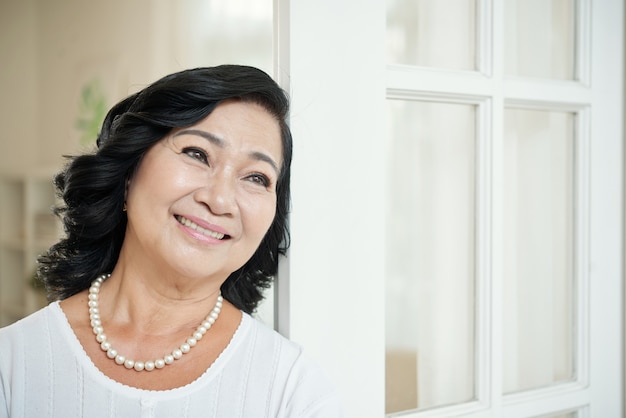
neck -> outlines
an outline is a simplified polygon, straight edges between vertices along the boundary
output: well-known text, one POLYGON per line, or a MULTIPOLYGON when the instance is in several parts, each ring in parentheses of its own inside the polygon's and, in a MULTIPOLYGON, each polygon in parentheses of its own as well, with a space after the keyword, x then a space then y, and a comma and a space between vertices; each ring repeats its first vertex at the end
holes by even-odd
POLYGON ((99 303, 99 296, 102 289, 102 284, 111 276, 106 274, 99 277, 93 281, 89 290, 88 305, 89 318, 92 326, 96 341, 109 359, 114 360, 117 365, 123 366, 127 369, 133 369, 137 371, 151 371, 157 369, 161 369, 177 360, 181 359, 183 355, 189 352, 204 336, 213 325, 218 318, 222 307, 222 297, 218 294, 215 305, 211 311, 200 323, 195 329, 193 333, 179 346, 162 356, 158 356, 152 359, 144 360, 134 360, 117 351, 113 346, 106 335, 104 330, 99 303))
POLYGON ((188 278, 158 275, 154 273, 142 274, 129 269, 116 267, 111 276, 103 285, 100 297, 103 312, 109 320, 148 332, 171 333, 197 326, 198 321, 208 314, 215 304, 218 296, 220 283, 197 280, 190 284, 188 278))

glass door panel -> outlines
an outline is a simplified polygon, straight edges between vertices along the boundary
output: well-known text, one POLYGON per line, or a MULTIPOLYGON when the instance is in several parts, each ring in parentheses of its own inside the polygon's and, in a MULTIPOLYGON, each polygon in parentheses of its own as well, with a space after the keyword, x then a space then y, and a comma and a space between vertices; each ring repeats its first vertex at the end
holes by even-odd
POLYGON ((477 65, 476 52, 476 27, 477 23, 476 0, 387 0, 387 62, 393 64, 401 64, 461 70, 476 70, 477 65))
POLYGON ((506 0, 504 29, 505 33, 505 73, 509 75, 555 79, 571 80, 576 78, 575 58, 576 46, 576 0, 506 0))
POLYGON ((386 233, 386 413, 448 405, 471 400, 475 398, 475 265, 476 137, 476 105, 400 100, 388 100, 390 139, 388 167, 386 233))
POLYGON ((504 319, 503 342, 504 392, 508 393, 537 388, 571 380, 575 377, 574 362, 574 304, 575 282, 573 253, 575 237, 574 224, 574 164, 575 146, 574 129, 575 117, 574 113, 509 108, 505 110, 504 161, 504 319))

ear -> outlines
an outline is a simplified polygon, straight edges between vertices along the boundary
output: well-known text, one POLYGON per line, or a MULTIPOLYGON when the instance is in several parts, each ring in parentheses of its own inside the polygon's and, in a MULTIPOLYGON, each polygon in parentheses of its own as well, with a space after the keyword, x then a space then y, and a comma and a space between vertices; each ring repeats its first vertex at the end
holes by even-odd
POLYGON ((128 189, 130 185, 131 181, 130 175, 126 180, 125 185, 124 198, 123 207, 123 211, 126 212, 127 210, 127 201, 128 189))

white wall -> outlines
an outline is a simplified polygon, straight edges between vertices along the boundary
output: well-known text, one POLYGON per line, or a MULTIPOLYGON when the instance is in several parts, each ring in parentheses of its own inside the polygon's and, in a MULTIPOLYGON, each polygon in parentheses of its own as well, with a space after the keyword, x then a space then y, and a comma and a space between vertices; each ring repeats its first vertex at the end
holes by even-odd
POLYGON ((0 132, 0 167, 3 171, 15 169, 23 164, 30 166, 35 164, 37 160, 37 144, 36 140, 38 115, 37 106, 37 70, 38 66, 37 43, 37 25, 36 0, 25 0, 23 1, 0 1, 0 54, 2 61, 0 68, 0 90, 2 94, 0 101, 0 121, 2 128, 0 132))

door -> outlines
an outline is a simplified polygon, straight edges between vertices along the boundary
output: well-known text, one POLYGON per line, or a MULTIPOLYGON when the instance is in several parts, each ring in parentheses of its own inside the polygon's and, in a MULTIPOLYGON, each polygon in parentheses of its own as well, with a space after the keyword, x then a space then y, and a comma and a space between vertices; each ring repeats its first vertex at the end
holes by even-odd
POLYGON ((278 72, 293 97, 292 125, 296 149, 293 178, 292 246, 278 282, 279 328, 307 347, 326 367, 343 392, 349 416, 474 417, 619 417, 622 413, 623 129, 623 6, 620 1, 558 0, 446 0, 330 1, 278 1, 278 72))

